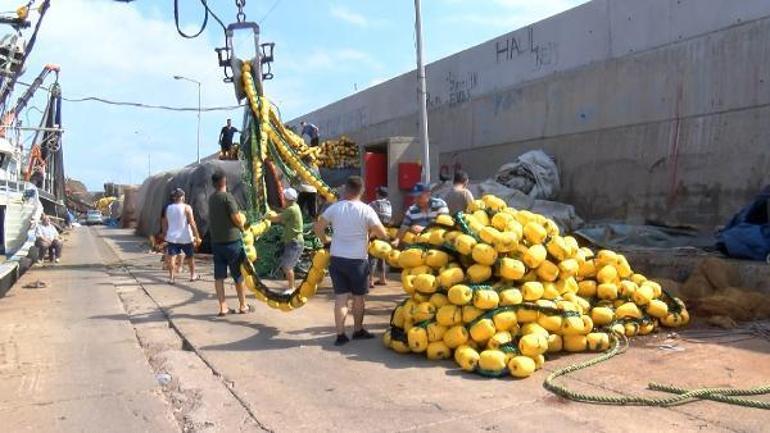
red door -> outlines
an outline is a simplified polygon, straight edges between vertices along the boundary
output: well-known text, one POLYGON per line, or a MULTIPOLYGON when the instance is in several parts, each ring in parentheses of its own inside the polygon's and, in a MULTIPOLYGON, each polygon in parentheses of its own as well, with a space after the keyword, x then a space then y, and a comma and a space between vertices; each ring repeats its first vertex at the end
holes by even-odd
POLYGON ((385 153, 373 152, 366 152, 364 156, 364 169, 365 177, 364 181, 365 185, 365 201, 370 202, 376 198, 376 189, 381 186, 387 186, 388 182, 387 163, 387 156, 385 153))

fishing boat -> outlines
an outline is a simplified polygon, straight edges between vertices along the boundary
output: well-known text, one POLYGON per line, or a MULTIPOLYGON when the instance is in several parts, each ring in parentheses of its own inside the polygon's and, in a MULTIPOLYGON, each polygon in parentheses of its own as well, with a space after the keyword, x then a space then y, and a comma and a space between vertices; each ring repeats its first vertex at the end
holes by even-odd
POLYGON ((43 214, 49 214, 55 222, 63 223, 67 212, 65 204, 65 179, 63 165, 63 151, 61 145, 61 89, 59 85, 59 66, 46 64, 31 84, 20 83, 19 79, 26 70, 26 61, 32 48, 48 3, 44 3, 45 7, 40 10, 40 16, 28 41, 22 33, 22 29, 29 27, 28 10, 20 9, 16 17, 0 17, 0 23, 11 25, 13 31, 0 39, 0 297, 4 294, 37 257, 34 232, 43 214), (36 126, 24 125, 18 118, 37 91, 45 88, 48 94, 46 106, 36 126), (18 83, 26 87, 17 98, 11 98, 18 83), (50 75, 55 75, 55 80, 47 89, 42 85, 50 75))

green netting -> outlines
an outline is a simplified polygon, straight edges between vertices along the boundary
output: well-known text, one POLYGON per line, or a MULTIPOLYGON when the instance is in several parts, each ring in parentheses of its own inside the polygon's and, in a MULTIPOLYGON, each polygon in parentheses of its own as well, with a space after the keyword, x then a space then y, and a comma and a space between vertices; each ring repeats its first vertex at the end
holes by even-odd
MULTIPOLYGON (((257 260, 254 264, 255 271, 260 278, 279 279, 283 277, 280 267, 280 260, 283 250, 283 243, 281 239, 283 232, 283 226, 279 224, 274 224, 262 236, 255 241, 255 247, 258 256, 257 260)), ((304 278, 312 263, 312 255, 314 251, 323 247, 323 245, 313 232, 313 224, 308 223, 304 225, 303 231, 304 241, 304 250, 299 262, 295 268, 296 273, 298 278, 304 278)))

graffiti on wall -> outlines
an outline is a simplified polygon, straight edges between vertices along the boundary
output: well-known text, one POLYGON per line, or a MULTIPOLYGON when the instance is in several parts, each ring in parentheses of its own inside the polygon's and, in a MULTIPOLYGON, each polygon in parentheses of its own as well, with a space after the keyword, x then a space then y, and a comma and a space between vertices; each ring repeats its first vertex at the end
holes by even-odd
POLYGON ((522 89, 520 88, 513 89, 509 89, 501 92, 494 93, 494 115, 497 116, 501 113, 511 110, 517 103, 521 97, 522 89))
POLYGON ((558 45, 554 42, 535 42, 534 28, 530 25, 523 36, 520 31, 495 41, 495 55, 496 63, 499 64, 521 58, 523 56, 531 56, 534 61, 534 67, 537 69, 557 64, 558 56, 558 45))
POLYGON ((452 107, 462 104, 471 100, 473 96, 473 90, 479 86, 479 79, 478 72, 474 71, 460 74, 450 71, 445 76, 443 81, 444 85, 440 92, 447 95, 446 98, 427 92, 427 104, 429 109, 434 109, 446 104, 452 107))
POLYGON ((478 73, 474 71, 459 76, 454 74, 450 71, 446 77, 446 81, 448 88, 449 101, 448 102, 450 106, 458 105, 471 100, 471 93, 478 85, 478 73))

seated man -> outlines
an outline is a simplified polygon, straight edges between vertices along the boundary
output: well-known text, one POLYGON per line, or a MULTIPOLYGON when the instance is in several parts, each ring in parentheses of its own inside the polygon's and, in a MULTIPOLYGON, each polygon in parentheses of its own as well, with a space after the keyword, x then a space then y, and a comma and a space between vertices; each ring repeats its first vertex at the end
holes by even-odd
POLYGON ((50 219, 46 214, 41 218, 41 223, 37 225, 35 233, 36 239, 35 245, 38 247, 38 261, 42 261, 47 252, 48 253, 50 261, 58 263, 61 255, 62 246, 62 242, 58 232, 54 225, 50 223, 50 219))

